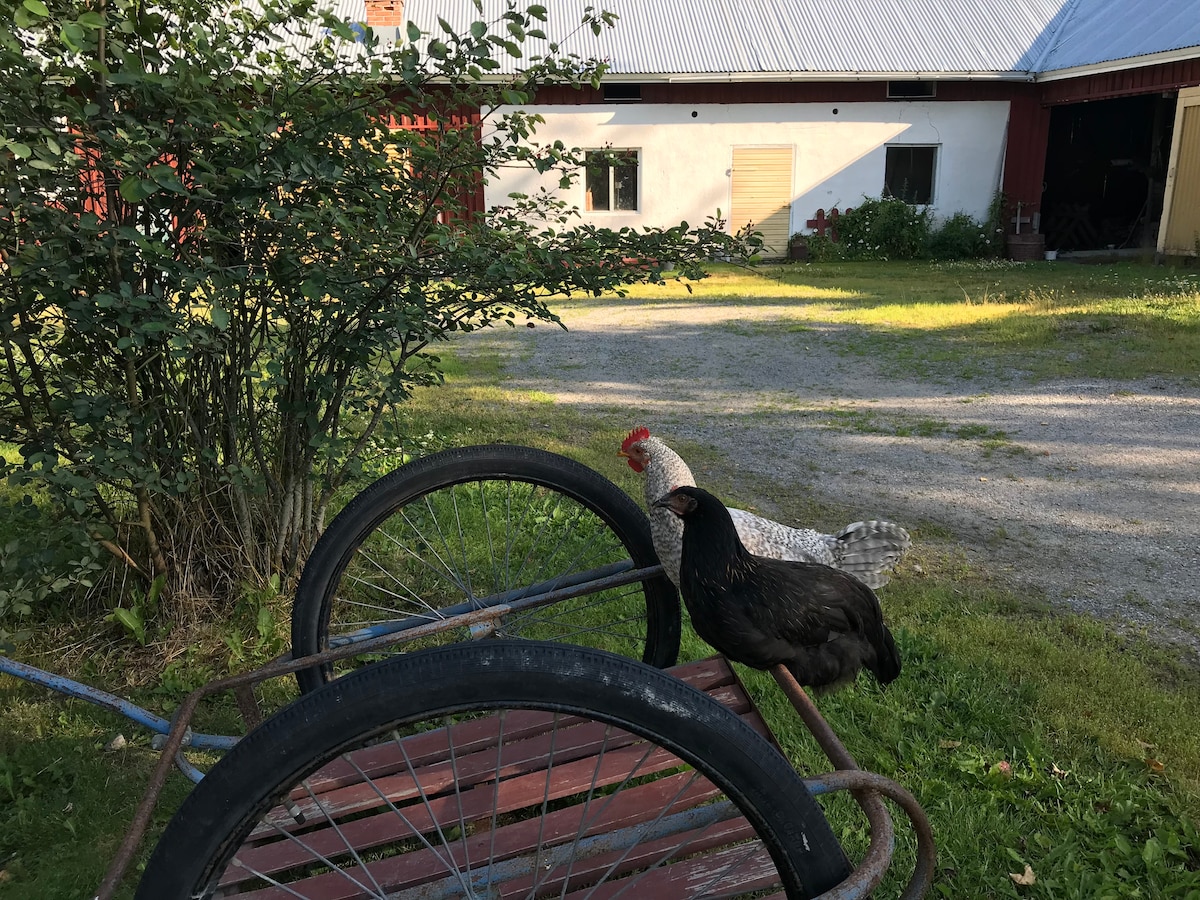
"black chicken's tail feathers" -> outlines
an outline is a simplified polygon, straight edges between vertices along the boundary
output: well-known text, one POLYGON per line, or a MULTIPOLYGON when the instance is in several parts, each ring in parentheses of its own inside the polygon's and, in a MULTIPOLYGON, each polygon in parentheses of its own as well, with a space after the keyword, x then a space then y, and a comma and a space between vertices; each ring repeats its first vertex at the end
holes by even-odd
POLYGON ((894 523, 880 520, 853 522, 835 535, 836 545, 833 550, 838 568, 854 575, 873 589, 883 586, 890 580, 890 572, 912 545, 910 536, 904 528, 894 523))
POLYGON ((895 680, 901 672, 901 660, 899 652, 892 635, 888 628, 880 623, 881 633, 873 643, 876 652, 873 662, 869 664, 869 669, 882 686, 895 680))

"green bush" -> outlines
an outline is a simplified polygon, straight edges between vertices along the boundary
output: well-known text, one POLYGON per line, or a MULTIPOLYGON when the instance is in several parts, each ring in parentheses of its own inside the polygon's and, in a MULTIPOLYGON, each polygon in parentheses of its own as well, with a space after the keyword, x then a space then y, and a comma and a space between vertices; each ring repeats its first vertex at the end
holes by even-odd
POLYGON ((930 217, 927 211, 918 209, 901 200, 893 198, 874 199, 865 197, 859 206, 842 214, 838 222, 839 240, 844 246, 844 251, 849 258, 901 260, 917 258, 925 254, 930 234, 930 217))
POLYGON ((931 232, 928 248, 929 255, 937 259, 947 260, 954 259, 978 259, 993 254, 993 244, 988 233, 986 225, 978 222, 968 214, 959 211, 931 232))
MULTIPOLYGON (((143 596, 160 577, 164 600, 190 596, 236 597, 244 586, 294 574, 320 530, 332 498, 362 471, 365 453, 413 388, 438 381, 437 343, 458 332, 537 319, 558 322, 546 303, 556 297, 618 290, 627 282, 699 277, 709 257, 745 257, 754 244, 727 236, 722 223, 619 231, 581 224, 568 206, 543 190, 481 215, 467 215, 476 187, 504 167, 527 167, 567 188, 582 170, 582 154, 557 142, 534 143, 541 117, 523 107, 544 85, 599 85, 604 64, 558 55, 525 57, 518 74, 501 78, 502 59, 521 57, 524 37, 543 39, 544 6, 511 3, 463 33, 409 31, 395 43, 320 10, 314 0, 267 0, 241 5, 209 0, 91 3, 9 3, 0 23, 0 341, 6 369, 0 384, 0 439, 17 449, 0 467, 14 491, 44 496, 52 518, 85 538, 63 576, 16 546, 2 557, 0 607, 17 615, 88 571, 92 559, 119 560, 143 596), (325 35, 298 54, 279 39, 288 35, 325 35), (429 134, 395 126, 408 120, 437 123, 429 134)), ((598 32, 615 17, 588 12, 582 25, 598 32)))
POLYGON ((806 236, 809 248, 809 260, 823 262, 848 259, 844 243, 833 241, 830 236, 813 233, 806 236))

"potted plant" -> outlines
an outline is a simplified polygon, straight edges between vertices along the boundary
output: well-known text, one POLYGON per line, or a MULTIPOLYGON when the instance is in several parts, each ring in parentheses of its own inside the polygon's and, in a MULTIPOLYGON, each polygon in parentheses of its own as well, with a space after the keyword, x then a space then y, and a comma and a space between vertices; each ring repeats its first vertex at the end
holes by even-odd
POLYGON ((791 235, 788 247, 788 253, 789 259, 796 261, 806 261, 809 257, 809 249, 807 235, 798 232, 791 235))

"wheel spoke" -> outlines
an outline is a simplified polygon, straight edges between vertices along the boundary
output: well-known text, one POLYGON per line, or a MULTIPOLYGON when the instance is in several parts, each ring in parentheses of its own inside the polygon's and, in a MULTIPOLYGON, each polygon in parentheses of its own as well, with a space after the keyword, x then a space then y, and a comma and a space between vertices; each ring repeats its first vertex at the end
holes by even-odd
MULTIPOLYGON (((655 564, 645 515, 627 495, 600 475, 563 457, 527 448, 494 446, 450 450, 407 464, 368 487, 332 521, 308 558, 293 608, 293 652, 301 657, 366 636, 424 626, 419 636, 404 643, 401 653, 500 633, 541 640, 564 640, 613 650, 662 665, 673 661, 678 645, 678 601, 669 583, 662 576, 621 586, 586 588, 592 573, 628 559, 636 569, 655 564), (467 625, 437 622, 501 602, 518 608, 467 625), (520 609, 521 601, 570 588, 574 596, 520 609)), ((360 659, 308 669, 296 675, 306 691, 363 663, 360 659)))
POLYGON ((168 897, 425 898, 603 900, 648 897, 664 900, 718 896, 746 900, 784 891, 790 897, 812 897, 842 882, 850 870, 805 783, 744 717, 755 715, 731 671, 707 662, 678 669, 676 678, 612 654, 545 643, 497 640, 402 654, 349 674, 324 690, 308 694, 246 736, 193 790, 160 840, 139 887, 138 900, 168 897), (700 686, 740 713, 702 696, 700 686))

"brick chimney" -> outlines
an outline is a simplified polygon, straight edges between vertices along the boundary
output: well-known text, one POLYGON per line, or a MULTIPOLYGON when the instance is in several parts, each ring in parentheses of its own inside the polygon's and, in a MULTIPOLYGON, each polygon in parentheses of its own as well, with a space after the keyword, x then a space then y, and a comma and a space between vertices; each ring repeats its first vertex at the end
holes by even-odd
POLYGON ((405 0, 366 0, 366 24, 378 31, 386 29, 398 28, 403 25, 405 0))

